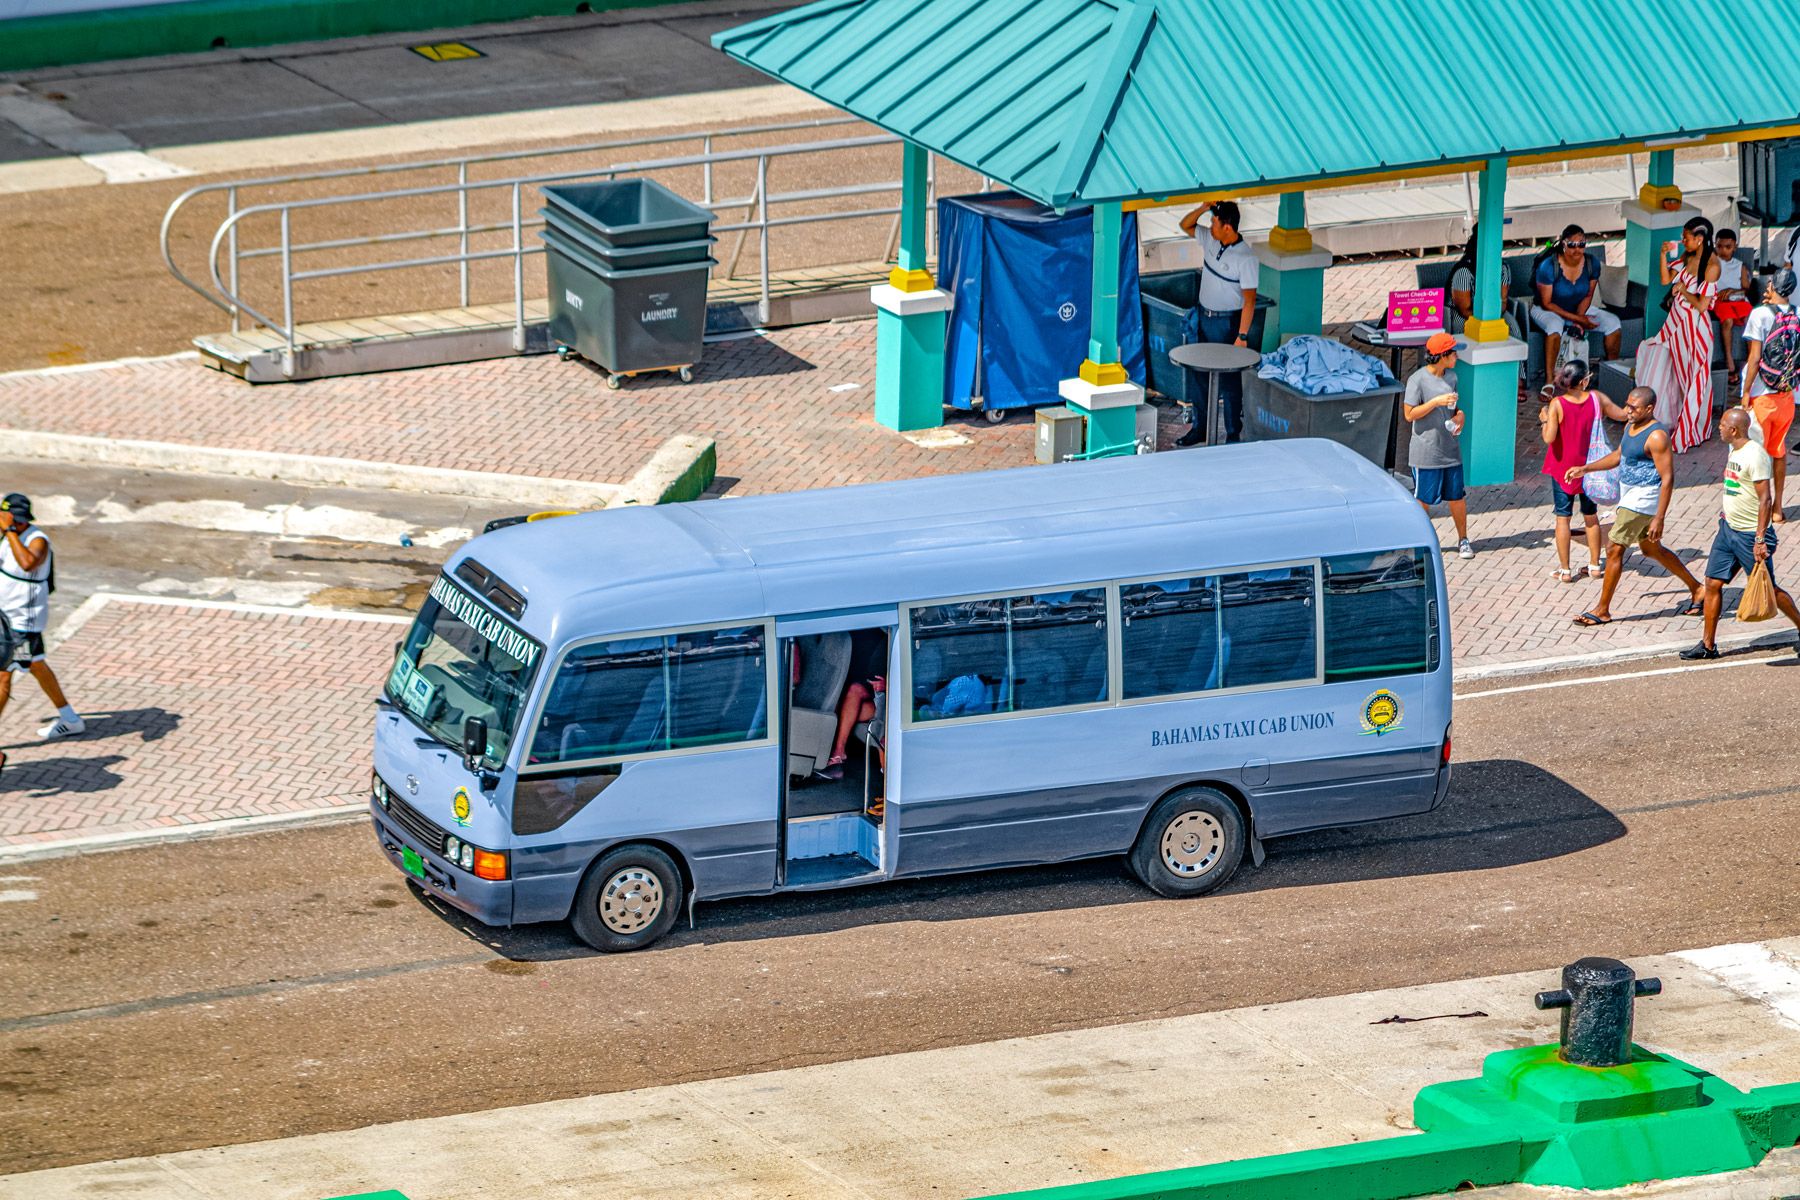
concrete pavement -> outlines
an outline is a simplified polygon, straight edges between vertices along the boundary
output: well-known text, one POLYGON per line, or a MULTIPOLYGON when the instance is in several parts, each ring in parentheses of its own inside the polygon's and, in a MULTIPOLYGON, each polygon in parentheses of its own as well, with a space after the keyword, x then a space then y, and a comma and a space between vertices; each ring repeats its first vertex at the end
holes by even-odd
MULTIPOLYGON (((299 1200, 396 1188, 414 1200, 735 1197, 828 1200, 977 1195, 1079 1182, 1408 1134, 1413 1096, 1425 1085, 1476 1075, 1487 1052, 1556 1040, 1556 1015, 1532 1011, 1530 994, 1557 984, 1552 971, 1532 971, 1077 1030, 254 1143, 0 1177, 0 1200, 81 1200, 98 1192, 131 1200, 299 1200)), ((1661 977, 1665 993, 1638 1006, 1637 1039, 1747 1088, 1800 1081, 1800 938, 1635 959, 1639 975, 1661 977)), ((1782 1151, 1752 1172, 1614 1193, 1629 1196, 1777 1196, 1800 1187, 1800 1151, 1782 1151)), ((1515 1187, 1482 1192, 1497 1197, 1546 1196, 1549 1189, 1515 1187)))

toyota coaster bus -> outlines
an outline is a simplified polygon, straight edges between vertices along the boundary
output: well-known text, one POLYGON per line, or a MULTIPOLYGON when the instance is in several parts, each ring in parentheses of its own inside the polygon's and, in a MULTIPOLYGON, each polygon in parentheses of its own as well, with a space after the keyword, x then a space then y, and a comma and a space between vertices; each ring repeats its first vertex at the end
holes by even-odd
POLYGON ((1451 746, 1451 661, 1440 550, 1430 521, 1396 480, 1336 443, 1301 439, 737 499, 604 511, 503 528, 474 539, 451 557, 402 644, 377 707, 371 811, 381 850, 425 892, 493 926, 569 920, 580 939, 604 952, 654 943, 698 900, 859 885, 891 879, 1118 854, 1153 892, 1180 898, 1216 890, 1271 837, 1429 811, 1447 795, 1451 746))

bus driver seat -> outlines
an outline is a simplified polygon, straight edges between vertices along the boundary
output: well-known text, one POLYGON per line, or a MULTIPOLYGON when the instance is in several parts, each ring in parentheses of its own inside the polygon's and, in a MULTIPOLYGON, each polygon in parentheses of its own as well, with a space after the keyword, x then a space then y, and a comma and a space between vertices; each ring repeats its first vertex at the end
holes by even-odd
POLYGON ((795 641, 800 657, 800 680, 792 687, 788 726, 789 740, 789 776, 806 777, 827 765, 837 729, 837 707, 848 678, 852 641, 847 631, 800 636, 795 641))

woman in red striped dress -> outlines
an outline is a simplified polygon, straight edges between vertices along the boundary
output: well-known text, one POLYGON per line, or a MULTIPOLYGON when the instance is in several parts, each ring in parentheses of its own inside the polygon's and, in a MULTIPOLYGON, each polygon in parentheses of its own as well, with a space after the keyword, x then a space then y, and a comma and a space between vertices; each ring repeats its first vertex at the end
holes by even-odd
POLYGON ((1675 395, 1663 398, 1673 419, 1669 423, 1674 452, 1683 453, 1708 438, 1712 421, 1712 362, 1714 335, 1709 312, 1716 296, 1720 265, 1713 253, 1711 223, 1701 216, 1686 222, 1679 242, 1665 243, 1660 264, 1662 282, 1671 289, 1672 300, 1666 322, 1658 337, 1669 352, 1669 366, 1675 381, 1675 395))

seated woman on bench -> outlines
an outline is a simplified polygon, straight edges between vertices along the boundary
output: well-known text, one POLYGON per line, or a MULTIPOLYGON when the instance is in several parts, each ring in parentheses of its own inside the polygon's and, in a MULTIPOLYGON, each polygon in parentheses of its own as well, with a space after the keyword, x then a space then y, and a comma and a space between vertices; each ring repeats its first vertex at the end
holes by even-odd
MULTIPOLYGON (((874 719, 877 714, 876 697, 885 692, 885 668, 887 637, 884 631, 872 629, 853 631, 848 681, 837 708, 838 721, 836 735, 827 765, 818 773, 821 777, 834 780, 843 778, 850 735, 857 724, 874 719)), ((877 738, 877 750, 885 767, 884 752, 877 738)))

